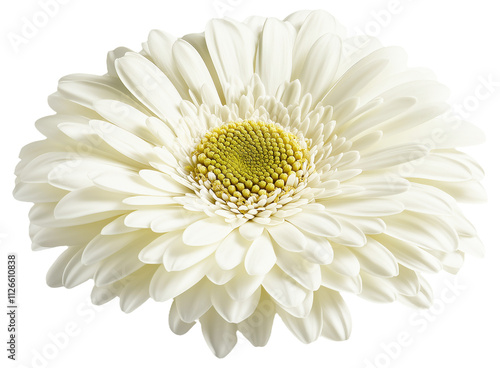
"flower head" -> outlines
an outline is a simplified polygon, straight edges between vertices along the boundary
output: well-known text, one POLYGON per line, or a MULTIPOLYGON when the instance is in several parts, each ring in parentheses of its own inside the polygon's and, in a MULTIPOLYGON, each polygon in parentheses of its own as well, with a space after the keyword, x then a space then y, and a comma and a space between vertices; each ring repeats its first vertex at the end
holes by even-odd
POLYGON ((176 334, 186 333, 198 319, 207 343, 218 357, 226 356, 234 346, 238 329, 256 347, 267 344, 276 312, 301 342, 312 342, 320 336, 342 341, 350 335, 350 316, 340 292, 350 292, 378 302, 399 301, 421 307, 429 306, 433 293, 423 274, 443 270, 455 273, 462 265, 464 253, 481 254, 483 248, 472 225, 463 216, 456 201, 481 199, 481 168, 457 147, 479 143, 483 136, 477 128, 450 113, 447 90, 426 70, 407 68, 404 51, 394 47, 382 47, 376 39, 362 36, 348 37, 332 16, 323 11, 299 12, 281 20, 253 17, 243 23, 217 19, 209 23, 204 34, 190 34, 178 39, 159 31, 152 31, 141 53, 119 48, 108 54, 108 72, 103 76, 77 74, 62 78, 49 102, 56 114, 39 120, 36 127, 48 138, 25 146, 17 170, 16 199, 35 202, 30 214, 33 249, 67 246, 49 271, 47 281, 50 286, 71 288, 90 279, 95 283, 91 300, 100 305, 117 296, 125 313, 134 310, 151 297, 157 301, 173 300, 170 310, 170 327, 176 334))

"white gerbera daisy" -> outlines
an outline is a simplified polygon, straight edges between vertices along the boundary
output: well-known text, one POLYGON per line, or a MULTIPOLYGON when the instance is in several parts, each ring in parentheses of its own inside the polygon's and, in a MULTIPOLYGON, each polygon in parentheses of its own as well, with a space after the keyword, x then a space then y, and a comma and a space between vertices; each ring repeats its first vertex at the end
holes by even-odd
POLYGON ((21 152, 15 198, 35 203, 30 214, 33 249, 67 247, 48 272, 47 281, 50 286, 71 288, 93 278, 92 300, 99 305, 119 296, 122 310, 132 312, 150 297, 157 301, 173 300, 170 310, 170 327, 177 335, 187 332, 199 319, 206 342, 218 357, 226 356, 235 345, 238 330, 256 347, 267 344, 276 312, 298 339, 309 344, 321 335, 334 340, 347 340, 351 330, 350 316, 340 292, 350 292, 378 302, 402 301, 422 308, 431 305, 432 291, 421 274, 440 271, 456 272, 462 264, 464 253, 482 254, 483 248, 472 225, 463 216, 455 201, 482 199, 481 169, 470 157, 454 148, 479 143, 483 137, 480 130, 452 115, 446 101, 449 92, 427 70, 407 68, 404 52, 396 47, 382 47, 377 40, 367 37, 347 37, 330 13, 301 11, 282 20, 253 17, 242 23, 220 18, 209 23, 204 33, 187 35, 179 39, 160 31, 152 31, 139 54, 121 47, 108 54, 108 72, 103 76, 77 74, 64 77, 48 103, 57 114, 37 120, 36 126, 48 139, 28 144, 21 152))

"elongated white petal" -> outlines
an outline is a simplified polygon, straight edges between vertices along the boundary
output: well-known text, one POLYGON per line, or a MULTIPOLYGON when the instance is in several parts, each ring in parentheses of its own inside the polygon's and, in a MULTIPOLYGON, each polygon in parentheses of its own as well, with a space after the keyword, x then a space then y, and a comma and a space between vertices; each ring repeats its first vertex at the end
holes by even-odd
POLYGON ((59 201, 54 210, 54 216, 57 218, 66 218, 70 219, 104 212, 133 209, 133 208, 120 202, 126 197, 123 194, 110 192, 99 189, 95 187, 90 187, 73 191, 69 193, 59 201))
POLYGON ((395 301, 397 297, 397 293, 395 289, 392 285, 389 280, 371 275, 367 273, 361 272, 363 289, 360 296, 368 300, 376 302, 385 303, 389 303, 395 301))
POLYGON ((249 248, 252 243, 242 237, 238 231, 233 231, 223 240, 222 240, 217 249, 215 255, 215 259, 218 265, 224 270, 228 270, 232 269, 240 264, 245 259, 245 255, 249 248))
POLYGON ((120 293, 120 308, 126 313, 130 313, 136 309, 149 299, 150 296, 149 291, 149 286, 152 276, 159 266, 153 265, 149 265, 143 267, 128 277, 128 282, 120 293))
POLYGON ((197 320, 211 308, 212 304, 211 297, 213 286, 205 277, 202 280, 175 298, 175 302, 180 319, 187 323, 191 323, 197 320))
POLYGON ((428 216, 424 217, 416 214, 409 213, 402 217, 392 217, 384 219, 387 225, 386 234, 399 239, 411 242, 425 248, 447 251, 453 251, 458 248, 459 240, 457 234, 453 228, 443 220, 434 216, 428 216))
POLYGON ((360 263, 357 257, 346 247, 336 245, 338 246, 333 246, 334 254, 334 258, 331 264, 327 265, 331 269, 336 272, 342 274, 346 276, 355 276, 359 274, 360 268, 360 263))
POLYGON ((151 281, 150 288, 150 293, 152 298, 157 301, 164 301, 173 298, 187 290, 202 279, 210 266, 209 262, 203 261, 185 270, 169 272, 162 266, 156 271, 151 281))
POLYGON ((179 242, 172 242, 165 250, 163 254, 163 264, 167 271, 181 271, 186 269, 205 259, 213 253, 219 244, 215 244, 199 247, 192 247, 188 246, 183 243, 178 241, 179 242))
POLYGON ((339 235, 341 231, 341 227, 338 221, 327 213, 326 211, 321 213, 309 211, 304 211, 300 213, 287 219, 287 221, 291 223, 297 227, 310 233, 319 236, 330 237, 339 235))
POLYGON ((134 232, 111 235, 105 235, 99 234, 94 237, 85 247, 82 258, 82 262, 89 265, 101 261, 126 247, 133 242, 137 241, 138 239, 151 238, 150 232, 144 231, 136 231, 134 232))
POLYGON ((413 269, 428 272, 437 272, 442 269, 441 262, 427 252, 421 249, 417 244, 413 244, 400 239, 392 238, 386 235, 380 234, 375 238, 388 249, 400 264, 413 269))
POLYGON ((203 335, 209 347, 218 358, 223 358, 233 349, 237 341, 236 333, 237 329, 237 325, 226 321, 216 312, 214 308, 212 308, 200 318, 203 335))
POLYGON ((321 100, 333 85, 339 64, 341 59, 342 47, 342 43, 340 39, 336 34, 328 33, 318 39, 313 45, 308 53, 298 79, 304 81, 302 86, 303 90, 302 94, 310 93, 313 97, 313 103, 321 100))
POLYGON ((289 330, 301 341, 307 344, 317 340, 321 333, 323 324, 323 320, 321 304, 318 300, 315 300, 308 316, 304 318, 296 318, 285 312, 280 308, 277 309, 278 313, 289 330))
POLYGON ((179 39, 173 44, 172 49, 173 56, 178 70, 190 90, 195 92, 198 98, 202 100, 201 95, 201 91, 204 86, 207 88, 208 92, 205 96, 210 96, 210 100, 204 101, 210 105, 221 103, 211 76, 202 58, 198 53, 195 48, 186 41, 179 39))
POLYGON ((263 292, 261 294, 261 298, 257 307, 252 315, 242 322, 238 323, 238 330, 255 346, 265 346, 269 339, 275 314, 275 305, 269 297, 267 293, 263 292))
POLYGON ((234 277, 224 285, 228 293, 232 299, 237 300, 244 300, 249 298, 261 285, 265 277, 264 275, 250 275, 241 267, 236 268, 234 277))
POLYGON ((180 116, 177 106, 179 104, 181 97, 171 82, 155 65, 145 58, 138 54, 134 53, 128 53, 124 56, 116 61, 116 70, 121 80, 131 93, 160 118, 174 120, 180 116))
POLYGON ((221 219, 216 217, 213 217, 200 220, 191 224, 191 225, 187 227, 183 234, 183 240, 187 245, 198 246, 212 244, 225 238, 232 230, 232 226, 221 219))
POLYGON ((269 233, 277 244, 286 250, 298 252, 304 249, 306 245, 307 241, 305 237, 302 232, 298 230, 295 226, 287 222, 283 222, 282 224, 276 226, 268 227, 267 229, 269 233))
POLYGON ((398 264, 391 252, 380 243, 368 236, 367 243, 362 247, 356 248, 352 248, 351 251, 358 259, 363 270, 381 277, 389 277, 398 275, 399 270, 398 268, 398 264))
POLYGON ((260 36, 256 59, 255 72, 259 75, 268 94, 272 96, 281 84, 290 80, 292 69, 292 53, 295 36, 295 30, 287 24, 272 18, 268 18, 265 22, 260 36), (277 70, 273 65, 281 65, 277 70))
POLYGON ((275 264, 277 259, 273 248, 273 244, 268 234, 266 233, 254 240, 247 252, 245 259, 245 268, 250 275, 263 275, 268 273, 275 264))
POLYGON ((228 323, 237 323, 241 322, 253 314, 259 302, 261 293, 261 288, 258 288, 248 299, 242 300, 234 300, 229 297, 226 290, 222 285, 213 289, 211 300, 214 308, 228 323))
POLYGON ((169 326, 172 331, 173 332, 178 335, 182 335, 186 333, 194 326, 195 322, 186 323, 181 319, 176 306, 176 302, 174 301, 171 306, 169 316, 169 326))
POLYGON ((206 34, 206 42, 212 59, 223 88, 231 82, 235 78, 245 84, 249 82, 254 70, 253 65, 256 49, 256 45, 257 41, 254 33, 245 25, 237 23, 233 21, 217 19, 219 20, 213 20, 207 25, 206 34))
POLYGON ((361 293, 362 287, 362 283, 360 275, 350 276, 344 275, 333 270, 323 265, 322 270, 322 285, 330 289, 334 290, 351 292, 357 294, 361 293))
POLYGON ((351 316, 343 299, 339 292, 325 288, 321 288, 317 294, 321 304, 323 325, 322 335, 330 339, 337 341, 343 341, 349 338, 351 331, 351 316))
POLYGON ((296 306, 304 300, 307 294, 306 290, 294 280, 284 274, 282 270, 275 266, 266 276, 262 284, 265 289, 274 300, 286 307, 292 307, 296 306))
POLYGON ((329 14, 323 11, 314 11, 307 14, 298 32, 293 51, 293 66, 292 79, 296 79, 299 74, 304 68, 304 64, 312 46, 323 34, 331 33, 335 34, 336 26, 335 19, 329 14))
POLYGON ((310 290, 317 290, 321 284, 321 269, 319 265, 308 261, 298 254, 284 250, 277 250, 277 265, 288 275, 303 286, 310 290))

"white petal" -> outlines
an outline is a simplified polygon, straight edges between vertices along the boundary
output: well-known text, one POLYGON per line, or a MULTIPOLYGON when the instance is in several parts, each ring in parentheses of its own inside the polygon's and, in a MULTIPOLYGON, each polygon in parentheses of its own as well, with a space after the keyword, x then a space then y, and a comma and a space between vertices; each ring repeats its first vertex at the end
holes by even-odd
POLYGON ((183 98, 188 98, 187 87, 179 73, 173 58, 172 47, 177 38, 160 30, 152 30, 149 34, 147 42, 151 56, 154 62, 165 74, 172 83, 183 98))
POLYGON ((138 173, 142 178, 152 185, 168 193, 183 194, 187 192, 189 189, 182 185, 165 174, 157 171, 151 170, 142 170, 138 173))
POLYGON ((179 316, 184 322, 189 323, 196 321, 212 307, 211 297, 213 284, 204 277, 202 280, 192 287, 176 297, 175 300, 179 316))
POLYGON ((277 249, 277 265, 287 274, 307 289, 312 290, 317 290, 321 284, 321 269, 319 265, 308 261, 298 254, 294 252, 289 252, 283 249, 277 249))
POLYGON ((285 219, 297 227, 310 233, 315 235, 320 236, 330 237, 339 235, 341 231, 341 227, 338 221, 327 213, 326 211, 319 212, 307 211, 303 211, 289 218, 285 219))
POLYGON ((259 303, 254 313, 244 321, 238 324, 238 330, 255 346, 265 346, 269 339, 272 329, 275 313, 275 304, 269 297, 267 293, 263 292, 259 303))
POLYGON ((403 145, 386 148, 368 154, 364 153, 361 157, 361 159, 355 163, 346 166, 346 168, 352 166, 355 168, 366 170, 372 170, 388 168, 397 165, 414 161, 419 159, 427 155, 428 150, 424 145, 410 144, 403 145))
POLYGON ((114 283, 103 287, 99 287, 95 286, 92 288, 91 295, 91 299, 92 303, 99 306, 104 304, 110 301, 116 297, 117 290, 113 290, 114 283))
POLYGON ((167 271, 181 271, 186 269, 205 259, 213 253, 219 244, 215 244, 199 247, 191 247, 179 241, 177 242, 172 242, 165 250, 163 257, 163 263, 167 271))
POLYGON ((134 243, 109 257, 97 265, 97 269, 94 276, 95 284, 98 286, 103 286, 119 280, 131 274, 145 265, 139 260, 138 255, 141 248, 134 243))
POLYGON ((224 285, 228 294, 232 299, 237 300, 244 300, 249 298, 261 285, 265 277, 264 275, 249 275, 246 271, 242 265, 234 270, 235 274, 233 278, 224 285))
POLYGON ((297 252, 305 249, 306 243, 307 245, 307 240, 302 232, 293 225, 287 222, 283 222, 283 223, 276 226, 267 227, 267 230, 277 244, 283 248, 287 250, 297 252))
POLYGON ((29 202, 57 202, 68 193, 68 191, 57 188, 49 184, 41 183, 29 183, 19 182, 15 187, 13 194, 16 199, 20 201, 29 202))
POLYGON ((262 284, 263 286, 272 298, 285 307, 293 307, 299 305, 306 297, 308 293, 306 289, 301 286, 295 281, 285 274, 282 270, 275 266, 266 276, 262 284))
MULTIPOLYGON (((352 96, 357 96, 364 97, 363 92, 368 91, 368 93, 374 88, 375 80, 380 80, 389 73, 393 74, 406 67, 406 54, 402 49, 395 47, 386 47, 377 50, 371 53, 351 66, 342 76, 324 99, 323 104, 326 105, 336 106, 341 102, 352 96)), ((380 84, 385 87, 385 82, 380 84)))
POLYGON ((230 270, 234 268, 240 264, 245 259, 245 255, 247 251, 251 244, 251 242, 242 237, 238 231, 232 231, 220 244, 217 249, 215 255, 215 259, 218 265, 224 270, 230 270))
POLYGON ((118 59, 115 63, 117 72, 122 82, 132 94, 160 118, 164 120, 169 119, 175 122, 180 116, 178 108, 181 98, 178 92, 172 83, 159 68, 142 56, 136 53, 128 53, 123 57, 118 59))
POLYGON ((289 330, 302 342, 307 344, 317 340, 321 333, 323 322, 321 305, 318 300, 315 299, 311 311, 305 318, 297 318, 285 312, 280 308, 277 309, 278 313, 289 330))
POLYGON ((32 241, 43 247, 72 246, 78 246, 85 245, 97 235, 99 234, 103 225, 109 222, 109 220, 99 222, 75 226, 59 228, 40 228, 32 237, 32 241))
POLYGON ((480 239, 476 236, 460 236, 459 249, 469 254, 479 257, 484 257, 485 253, 485 248, 483 244, 480 239))
POLYGON ((404 215, 387 217, 385 220, 387 227, 386 234, 390 236, 416 244, 421 247, 445 251, 453 251, 457 249, 459 244, 458 235, 452 227, 441 218, 429 215, 421 216, 415 213, 405 213, 404 215))
POLYGON ((211 298, 213 306, 220 315, 228 322, 233 323, 237 323, 241 322, 250 316, 255 310, 259 302, 261 293, 261 288, 258 288, 247 300, 234 300, 230 298, 224 287, 220 286, 213 290, 211 298))
POLYGON ((434 301, 432 287, 424 278, 420 278, 420 289, 419 293, 415 296, 398 295, 398 300, 405 304, 418 308, 427 309, 431 307, 434 301))
POLYGON ((235 78, 240 81, 245 85, 250 81, 254 71, 253 65, 256 51, 256 37, 249 27, 243 24, 228 20, 216 19, 208 23, 205 33, 206 41, 213 63, 218 75, 223 88, 230 83, 235 78))
POLYGON ((360 270, 360 264, 357 257, 347 248, 343 246, 337 245, 333 247, 334 253, 334 258, 331 264, 326 266, 336 272, 346 276, 355 276, 359 274, 360 270))
POLYGON ((206 275, 209 281, 216 285, 225 285, 228 283, 236 276, 237 272, 237 268, 235 268, 231 270, 224 270, 220 268, 217 264, 212 264, 212 267, 207 271, 207 275, 206 275))
POLYGON ((126 157, 143 164, 149 164, 150 159, 154 157, 153 154, 152 145, 146 142, 135 135, 112 124, 103 121, 93 120, 90 123, 91 128, 98 134, 100 138, 104 140, 107 144, 126 157))
POLYGON ((415 271, 410 269, 400 265, 398 276, 387 279, 393 286, 397 292, 404 295, 413 296, 417 295, 420 289, 420 285, 418 276, 415 271))
POLYGON ((161 233, 185 229, 192 224, 206 216, 205 213, 188 211, 181 207, 171 206, 164 209, 161 216, 155 219, 151 223, 151 228, 154 232, 161 233))
POLYGON ((363 246, 366 242, 366 237, 363 231, 362 231, 356 226, 351 222, 347 220, 347 221, 337 216, 337 220, 340 222, 342 230, 340 236, 328 238, 333 242, 352 247, 358 247, 363 246))
POLYGON ((259 41, 256 60, 255 72, 259 75, 268 95, 273 96, 282 83, 290 81, 292 66, 292 52, 295 35, 295 30, 287 24, 273 18, 268 18, 265 22, 259 41), (277 65, 281 66, 278 68, 274 67, 277 65))
POLYGON ((137 106, 136 102, 124 93, 123 88, 120 84, 117 79, 107 76, 96 76, 81 74, 73 74, 62 78, 59 82, 58 87, 58 91, 62 97, 88 108, 93 109, 94 102, 103 99, 118 100, 133 106, 137 106))
POLYGON ((125 219, 127 215, 122 215, 110 222, 105 226, 104 226, 100 232, 103 235, 114 235, 119 234, 136 231, 136 229, 134 228, 129 227, 125 225, 125 219))
POLYGON ((487 200, 486 192, 483 186, 476 180, 471 180, 459 182, 448 182, 423 179, 412 179, 426 185, 430 185, 442 190, 447 193, 453 197, 459 202, 483 202, 487 200))
POLYGON ((322 335, 330 339, 337 341, 343 341, 348 339, 350 335, 352 326, 350 313, 340 293, 326 288, 321 288, 317 293, 320 301, 323 314, 323 324, 322 335))
POLYGON ((332 247, 330 242, 326 238, 308 234, 304 234, 307 240, 307 245, 304 251, 300 252, 303 257, 311 262, 319 264, 330 264, 332 261, 334 256, 332 247))
POLYGON ((203 261, 185 270, 181 271, 167 272, 163 266, 160 266, 153 277, 150 286, 150 293, 152 298, 157 301, 165 301, 175 297, 187 290, 201 280, 205 275, 210 266, 210 262, 206 261, 203 261))
POLYGON ((391 199, 383 198, 363 199, 353 198, 351 199, 335 199, 323 202, 321 202, 328 211, 338 214, 354 216, 386 216, 396 214, 401 212, 405 209, 402 203, 391 199))
POLYGON ((267 233, 263 233, 260 237, 253 241, 249 249, 245 258, 245 268, 250 275, 262 275, 267 274, 276 263, 276 256, 273 248, 273 244, 267 233))
POLYGON ((59 227, 73 226, 91 223, 94 223, 101 220, 113 218, 119 215, 123 214, 124 210, 117 210, 102 212, 74 218, 56 218, 54 215, 54 210, 56 206, 56 203, 35 203, 32 207, 29 213, 29 218, 32 224, 45 227, 59 227))
POLYGON ((123 129, 145 140, 154 140, 155 138, 148 129, 145 123, 148 117, 149 116, 125 103, 114 100, 99 100, 94 103, 95 110, 105 119, 123 129))
POLYGON ((183 240, 187 245, 198 246, 212 244, 225 238, 232 230, 232 226, 221 219, 217 217, 213 217, 200 220, 187 227, 183 234, 183 240))
POLYGON ((304 65, 298 77, 301 82, 303 95, 310 92, 313 97, 313 105, 323 98, 333 85, 341 57, 342 49, 342 43, 339 37, 335 34, 327 33, 318 39, 312 46, 305 60, 304 65))
POLYGON ((434 215, 447 215, 451 214, 455 206, 455 202, 453 198, 440 190, 430 186, 416 183, 411 183, 411 186, 408 192, 400 194, 396 197, 398 201, 402 202, 406 210, 434 215))
POLYGON ((334 271, 326 266, 322 266, 322 285, 330 289, 351 292, 355 294, 359 294, 362 291, 361 278, 359 275, 351 276, 347 276, 334 271))
POLYGON ((314 299, 314 292, 310 291, 308 291, 305 299, 300 303, 296 306, 292 307, 288 307, 281 305, 280 306, 283 310, 292 316, 298 318, 303 318, 307 317, 310 313, 313 305, 314 299))
POLYGON ((261 224, 257 223, 253 221, 248 221, 239 227, 239 231, 242 236, 246 239, 250 241, 252 241, 258 238, 262 233, 265 227, 261 224))
POLYGON ((62 281, 63 285, 67 288, 72 288, 79 285, 88 280, 92 278, 95 272, 95 266, 90 266, 84 265, 81 261, 81 257, 83 252, 83 248, 79 252, 74 255, 68 263, 64 270, 62 277, 62 281))
POLYGON ((423 158, 406 170, 401 170, 405 177, 428 179, 432 180, 453 181, 464 181, 472 179, 472 173, 465 164, 458 160, 436 153, 431 153, 424 158, 423 158))
POLYGON ((351 248, 350 250, 358 259, 362 269, 368 272, 381 277, 389 277, 398 275, 399 270, 397 261, 389 250, 388 250, 381 244, 369 236, 367 242, 363 247, 355 248, 351 248))
POLYGON ((172 331, 173 332, 178 335, 182 335, 186 333, 193 327, 196 322, 187 323, 181 320, 176 306, 176 302, 174 301, 171 306, 169 316, 169 326, 172 331))
POLYGON ((384 235, 385 234, 381 234, 374 237, 389 250, 400 264, 409 268, 426 272, 439 272, 442 268, 441 262, 432 255, 418 247, 418 245, 384 235))
POLYGON ((212 78, 202 58, 193 46, 183 39, 179 39, 174 44, 172 48, 173 55, 178 71, 181 74, 189 89, 194 92, 197 98, 201 101, 202 92, 201 91, 203 86, 207 87, 208 96, 210 96, 210 101, 203 101, 211 105, 220 103, 220 100, 212 78))
POLYGON ((392 302, 396 300, 397 296, 395 289, 387 279, 373 276, 362 271, 361 273, 362 277, 363 288, 361 293, 359 295, 364 298, 371 301, 383 303, 388 303, 392 302))
POLYGON ((128 282, 120 293, 120 308, 126 313, 132 312, 149 299, 149 285, 152 277, 158 266, 154 265, 150 266, 149 265, 143 267, 128 277, 128 282))
POLYGON ((325 11, 314 11, 307 14, 298 32, 293 51, 293 65, 292 80, 296 79, 303 68, 307 57, 313 44, 323 35, 329 33, 336 34, 336 23, 335 18, 325 11))
POLYGON ((364 191, 360 193, 360 196, 366 197, 379 197, 390 196, 406 192, 410 188, 410 184, 407 179, 401 178, 398 174, 397 176, 389 173, 382 175, 377 173, 371 174, 364 173, 349 181, 348 183, 352 185, 363 187, 364 191))
POLYGON ((95 187, 90 187, 77 190, 69 193, 59 201, 54 210, 54 217, 65 219, 63 218, 71 219, 104 212, 132 209, 131 206, 120 203, 126 196, 120 193, 115 193, 102 190, 95 187))
POLYGON ((160 217, 164 214, 164 208, 154 208, 156 209, 138 210, 134 211, 125 216, 124 222, 125 226, 132 228, 150 228, 152 222, 156 219, 160 217))
POLYGON ((199 319, 202 327, 202 332, 206 342, 216 357, 221 358, 225 357, 233 349, 236 344, 237 340, 236 332, 238 328, 236 324, 229 323, 222 318, 213 308, 212 308, 199 319))
POLYGON ((149 185, 136 173, 128 171, 117 171, 110 172, 103 172, 90 176, 95 185, 105 190, 106 190, 124 193, 130 193, 140 195, 165 195, 165 192, 159 190, 149 185))
POLYGON ((101 261, 117 252, 118 252, 133 242, 145 237, 151 238, 151 233, 144 231, 134 231, 136 232, 112 235, 105 235, 99 234, 92 239, 86 246, 83 253, 82 260, 83 263, 89 265, 101 261))
POLYGON ((68 264, 75 256, 75 255, 79 254, 82 248, 76 247, 70 247, 63 252, 62 252, 56 260, 52 265, 48 271, 46 277, 46 282, 48 286, 53 287, 59 287, 63 286, 63 274, 65 269, 68 264))

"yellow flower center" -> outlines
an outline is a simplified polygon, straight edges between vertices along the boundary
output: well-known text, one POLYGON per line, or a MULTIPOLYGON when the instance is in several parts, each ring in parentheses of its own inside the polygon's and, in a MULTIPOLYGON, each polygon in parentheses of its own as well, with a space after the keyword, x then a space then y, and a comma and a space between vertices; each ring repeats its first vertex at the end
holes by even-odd
POLYGON ((263 195, 270 196, 278 187, 282 195, 294 187, 288 178, 301 182, 308 163, 309 153, 305 143, 300 141, 295 135, 285 131, 281 126, 271 123, 249 121, 233 122, 217 127, 206 133, 197 146, 193 154, 196 158, 196 166, 193 171, 195 179, 204 181, 209 180, 211 184, 211 188, 218 197, 226 200, 230 197, 236 197, 240 205, 253 196, 255 200, 263 195))

